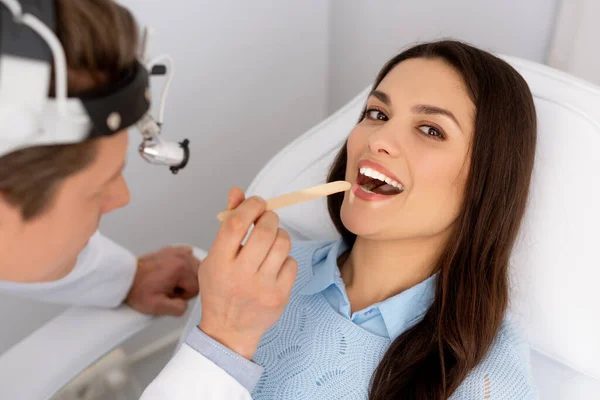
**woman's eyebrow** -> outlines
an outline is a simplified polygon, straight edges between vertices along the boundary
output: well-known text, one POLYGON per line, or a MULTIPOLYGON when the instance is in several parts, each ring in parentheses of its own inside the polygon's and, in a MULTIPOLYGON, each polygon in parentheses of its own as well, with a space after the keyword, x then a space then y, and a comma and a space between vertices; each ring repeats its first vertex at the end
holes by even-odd
MULTIPOLYGON (((412 107, 412 112, 417 114, 434 115, 442 115, 447 117, 451 119, 459 128, 462 132, 462 128, 458 120, 452 112, 443 108, 435 106, 422 104, 419 104, 412 107)), ((391 106, 391 101, 390 97, 386 93, 379 90, 374 90, 368 95, 375 97, 387 106, 391 106)))
POLYGON ((448 110, 435 106, 429 105, 419 104, 412 107, 412 112, 419 114, 432 115, 442 115, 450 118, 462 131, 462 127, 453 113, 448 110))
POLYGON ((389 106, 391 105, 391 101, 389 96, 385 93, 379 90, 373 90, 369 95, 369 97, 372 96, 376 97, 378 99, 386 105, 389 106))

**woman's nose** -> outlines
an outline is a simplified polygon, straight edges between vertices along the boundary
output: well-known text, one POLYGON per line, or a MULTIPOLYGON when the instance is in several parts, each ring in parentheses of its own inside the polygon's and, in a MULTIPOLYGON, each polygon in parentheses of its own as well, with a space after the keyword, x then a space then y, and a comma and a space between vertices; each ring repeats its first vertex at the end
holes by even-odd
POLYGON ((388 123, 371 132, 368 139, 369 150, 373 153, 378 154, 384 154, 396 157, 401 154, 400 149, 398 128, 394 128, 388 121, 388 123))

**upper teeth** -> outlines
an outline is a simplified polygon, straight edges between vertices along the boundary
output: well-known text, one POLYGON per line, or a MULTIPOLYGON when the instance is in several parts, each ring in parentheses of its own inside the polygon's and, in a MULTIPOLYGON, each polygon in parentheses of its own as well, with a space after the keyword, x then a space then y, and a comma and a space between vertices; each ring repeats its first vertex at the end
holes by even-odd
POLYGON ((401 186, 403 185, 398 182, 377 171, 370 168, 364 167, 359 170, 362 175, 376 179, 377 179, 397 188, 401 190, 405 189, 401 186))

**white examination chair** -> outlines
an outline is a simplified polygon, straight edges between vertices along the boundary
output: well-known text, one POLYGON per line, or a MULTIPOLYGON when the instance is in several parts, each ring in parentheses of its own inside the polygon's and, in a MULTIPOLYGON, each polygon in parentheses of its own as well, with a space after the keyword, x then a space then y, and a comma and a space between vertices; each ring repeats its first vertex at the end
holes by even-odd
MULTIPOLYGON (((530 344, 533 375, 542 400, 600 399, 600 253, 598 244, 600 223, 600 88, 545 66, 510 57, 505 57, 528 81, 535 98, 539 124, 538 147, 530 202, 518 243, 512 258, 512 293, 511 311, 530 344)), ((11 385, 0 397, 8 399, 48 399, 90 364, 148 325, 148 319, 124 307, 118 310, 71 309, 39 329, 0 357, 0 377, 11 385)), ((269 197, 324 182, 327 170, 335 154, 356 122, 367 94, 368 88, 332 116, 290 144, 268 163, 251 184, 248 193, 269 197)), ((328 216, 325 200, 321 199, 280 210, 282 224, 294 238, 307 239, 333 238, 337 236, 328 216)), ((197 324, 197 309, 187 325, 197 324)))

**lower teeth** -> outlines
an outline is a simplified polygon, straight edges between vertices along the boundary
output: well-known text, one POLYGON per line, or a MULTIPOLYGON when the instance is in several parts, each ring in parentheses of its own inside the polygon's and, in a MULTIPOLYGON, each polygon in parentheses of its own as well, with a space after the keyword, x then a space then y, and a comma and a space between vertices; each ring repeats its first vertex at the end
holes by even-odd
POLYGON ((361 186, 360 185, 361 189, 368 193, 373 194, 377 194, 373 192, 372 191, 367 189, 368 188, 364 188, 366 187, 362 185, 361 186))

